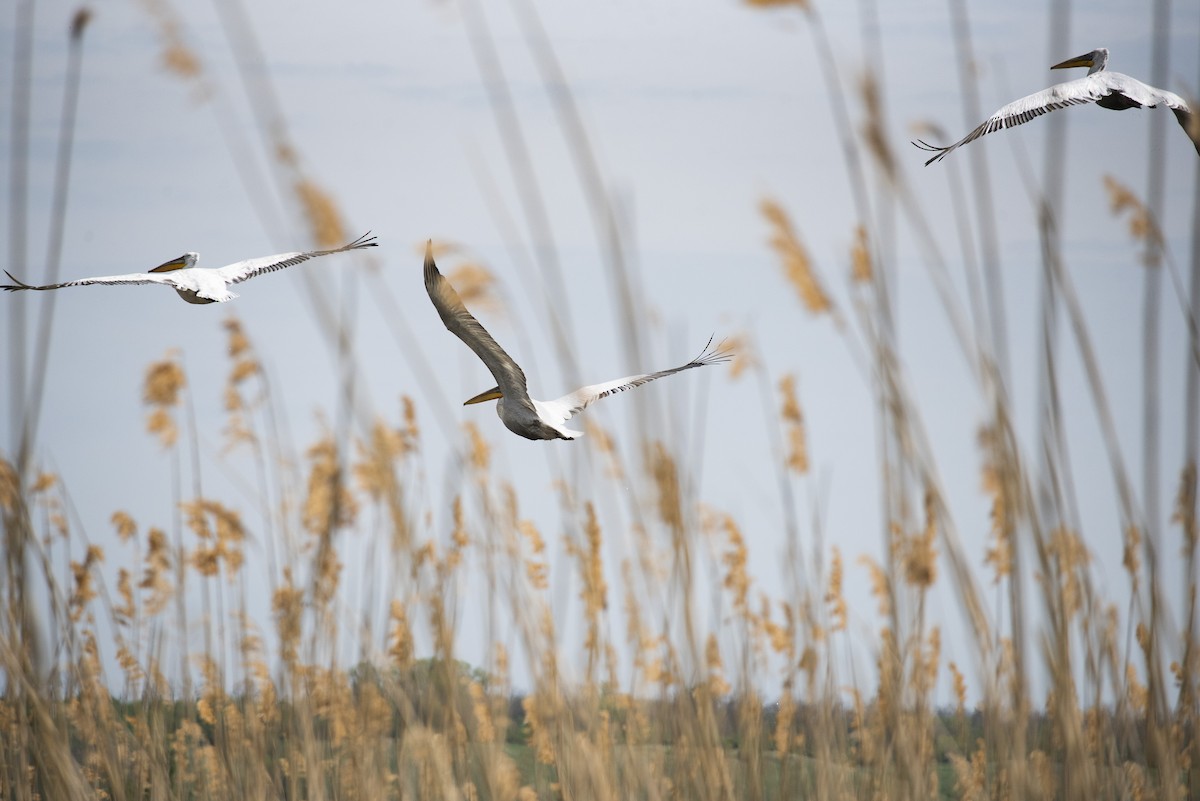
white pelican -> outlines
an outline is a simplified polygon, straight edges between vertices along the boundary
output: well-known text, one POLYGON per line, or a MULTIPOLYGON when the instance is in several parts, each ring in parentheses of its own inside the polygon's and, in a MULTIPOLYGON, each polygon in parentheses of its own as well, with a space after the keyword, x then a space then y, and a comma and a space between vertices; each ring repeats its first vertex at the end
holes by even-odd
POLYGON ((239 296, 228 287, 265 273, 293 266, 313 258, 358 249, 377 246, 375 238, 368 233, 337 249, 302 252, 291 252, 241 261, 219 268, 200 268, 195 266, 198 259, 198 253, 188 252, 147 272, 87 278, 54 284, 37 286, 24 283, 5 271, 14 284, 0 285, 0 289, 11 291, 30 290, 51 290, 65 287, 95 284, 160 284, 172 287, 187 303, 204 304, 229 301, 239 296))
POLYGON ((698 357, 687 364, 658 372, 624 377, 601 384, 587 386, 555 400, 541 401, 531 398, 528 393, 525 375, 519 365, 505 352, 467 309, 456 291, 437 269, 432 254, 430 242, 427 246, 424 264, 424 281, 429 296, 447 329, 465 343, 484 363, 499 385, 466 400, 464 406, 497 399, 496 413, 510 431, 531 440, 574 439, 582 436, 582 432, 565 428, 564 423, 592 403, 609 395, 637 387, 654 380, 685 370, 728 361, 732 355, 719 347, 711 349, 711 339, 698 357))
POLYGON ((1059 84, 1009 103, 998 110, 987 120, 962 139, 948 146, 939 147, 920 140, 912 143, 918 148, 935 153, 925 164, 940 160, 957 148, 994 131, 1022 124, 1036 117, 1064 107, 1095 102, 1103 108, 1114 110, 1148 107, 1153 108, 1163 103, 1170 108, 1200 154, 1200 136, 1192 128, 1192 112, 1181 97, 1171 92, 1156 88, 1124 74, 1106 71, 1109 53, 1106 48, 1099 48, 1088 53, 1056 64, 1051 69, 1089 67, 1088 76, 1059 84))

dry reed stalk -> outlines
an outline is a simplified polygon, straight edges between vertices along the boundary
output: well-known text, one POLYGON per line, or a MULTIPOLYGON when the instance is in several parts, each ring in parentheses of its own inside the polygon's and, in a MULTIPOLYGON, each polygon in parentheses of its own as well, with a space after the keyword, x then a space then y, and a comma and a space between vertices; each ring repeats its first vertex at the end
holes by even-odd
MULTIPOLYGON (((57 283, 65 232, 67 204, 82 68, 82 41, 92 15, 90 9, 83 7, 74 12, 70 25, 68 59, 55 170, 54 192, 51 204, 49 242, 44 283, 57 283)), ((32 365, 32 386, 17 450, 17 462, 22 474, 28 468, 40 420, 57 297, 53 291, 45 300, 34 345, 32 365)), ((16 397, 20 400, 24 377, 21 358, 14 361, 16 397)), ((24 230, 14 230, 11 237, 14 241, 12 253, 20 252, 24 230)), ((24 332, 23 310, 13 315, 12 330, 24 332)), ((23 337, 14 342, 14 348, 24 357, 23 337)), ((23 229, 18 210, 14 208, 15 229, 23 229)), ((14 144, 14 154, 18 153, 24 135, 20 134, 14 144)), ((17 104, 27 102, 19 89, 17 104)), ((25 82, 17 80, 15 85, 20 86, 25 82)), ((10 261, 15 266, 20 262, 14 259, 10 261)), ((15 206, 23 207, 23 200, 15 206)), ((13 180, 14 188, 20 183, 13 180)))
POLYGON ((584 643, 586 662, 585 680, 589 684, 594 682, 599 658, 606 645, 606 639, 602 635, 602 617, 607 607, 608 586, 604 576, 602 553, 602 534, 594 507, 590 502, 585 504, 584 543, 579 543, 567 539, 566 552, 577 560, 581 583, 580 598, 584 604, 584 615, 586 623, 586 633, 584 643))
POLYGON ((186 379, 174 353, 169 353, 164 360, 151 365, 146 375, 143 393, 143 402, 152 409, 146 423, 148 432, 157 436, 161 444, 166 448, 171 448, 178 440, 178 426, 169 411, 179 405, 181 394, 186 385, 186 379))
POLYGON ((854 237, 854 243, 851 249, 851 280, 857 284, 870 284, 874 279, 874 271, 867 232, 864 226, 860 225, 855 228, 854 237))
POLYGON ((780 391, 783 397, 781 415, 789 444, 786 459, 787 468, 800 475, 807 473, 809 465, 804 419, 796 396, 795 377, 789 374, 784 376, 779 383, 780 391))
MULTIPOLYGON (((576 351, 574 331, 564 322, 571 317, 562 265, 559 260, 546 203, 533 170, 533 161, 519 117, 515 111, 512 93, 482 6, 477 0, 463 4, 462 10, 469 41, 482 84, 487 92, 496 130, 506 154, 506 162, 511 171, 545 290, 545 312, 553 333, 552 339, 560 367, 568 384, 581 385, 574 355, 576 351)), ((547 66, 543 51, 535 51, 535 55, 542 56, 542 69, 547 66)))
POLYGON ((787 282, 792 285, 806 309, 815 316, 830 311, 833 304, 817 276, 807 251, 801 242, 789 217, 778 203, 768 198, 760 202, 760 211, 771 226, 770 244, 779 257, 787 282))
POLYGON ((181 18, 170 5, 162 0, 143 0, 142 5, 158 27, 158 33, 163 45, 161 59, 163 68, 181 78, 196 83, 198 97, 207 97, 212 89, 206 85, 203 65, 199 57, 187 43, 183 34, 181 18))

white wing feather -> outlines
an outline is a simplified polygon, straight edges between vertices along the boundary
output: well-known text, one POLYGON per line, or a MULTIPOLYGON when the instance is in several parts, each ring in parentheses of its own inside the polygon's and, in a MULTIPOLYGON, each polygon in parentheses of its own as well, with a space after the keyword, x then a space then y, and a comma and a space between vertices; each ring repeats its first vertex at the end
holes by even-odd
POLYGON ((600 384, 586 386, 548 403, 564 415, 564 421, 583 410, 596 401, 613 394, 635 388, 660 378, 693 368, 726 362, 732 358, 732 354, 721 349, 721 345, 711 349, 712 339, 711 336, 703 351, 693 360, 683 365, 649 374, 642 374, 624 377, 600 384))
POLYGON ((24 283, 6 271, 5 274, 15 283, 11 285, 2 285, 0 289, 11 291, 26 290, 49 290, 73 286, 81 286, 94 284, 113 285, 128 284, 132 285, 143 284, 159 284, 171 286, 177 285, 177 281, 172 273, 135 273, 120 275, 93 277, 46 285, 32 285, 24 283))

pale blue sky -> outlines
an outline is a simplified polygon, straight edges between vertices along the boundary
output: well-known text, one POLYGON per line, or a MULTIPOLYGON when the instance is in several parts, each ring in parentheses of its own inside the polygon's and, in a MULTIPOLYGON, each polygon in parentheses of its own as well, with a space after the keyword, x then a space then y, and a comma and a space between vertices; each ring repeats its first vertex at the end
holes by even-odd
MULTIPOLYGON (((172 516, 168 461, 143 429, 141 385, 145 367, 173 347, 183 352, 199 427, 214 437, 205 454, 204 485, 229 500, 217 455, 227 361, 221 321, 233 311, 265 357, 297 445, 306 446, 318 435, 315 411, 336 408, 336 367, 301 292, 301 269, 334 297, 371 269, 381 271, 459 419, 476 421, 521 493, 524 511, 557 543, 555 510, 528 500, 549 489, 546 449, 589 449, 593 443, 532 443, 510 436, 489 408, 456 405, 492 383, 480 363, 441 327, 421 286, 419 247, 427 237, 463 242, 493 270, 536 345, 532 354, 504 315, 479 316, 527 368, 533 394, 551 398, 571 389, 557 370, 538 296, 530 293, 480 190, 481 174, 495 183, 510 215, 521 220, 511 177, 455 4, 258 0, 248 10, 302 165, 336 199, 352 236, 371 228, 381 245, 364 259, 337 256, 244 284, 234 304, 191 307, 160 287, 89 287, 61 291, 36 458, 63 478, 88 538, 111 542, 110 513, 129 510, 142 525, 168 525, 172 516)), ((781 200, 842 304, 855 219, 845 170, 808 30, 798 14, 758 12, 733 2, 569 2, 538 5, 580 107, 608 186, 621 208, 655 325, 649 364, 626 364, 614 333, 618 321, 588 212, 553 112, 507 6, 489 12, 560 250, 585 381, 680 363, 709 336, 751 331, 773 378, 797 372, 814 468, 801 513, 819 516, 848 559, 881 550, 872 397, 827 320, 811 320, 781 276, 757 203, 766 195, 781 200)), ((187 84, 160 69, 161 42, 140 3, 100 7, 88 28, 62 279, 142 270, 191 249, 209 266, 312 245, 300 223, 263 227, 229 155, 220 114, 256 149, 260 141, 215 11, 207 4, 180 4, 186 41, 200 54, 218 95, 202 103, 187 84)), ((1150 114, 1086 108, 1065 111, 1069 158, 1062 235, 1133 473, 1140 463, 1140 266, 1124 224, 1112 220, 1101 181, 1108 173, 1143 195, 1150 114)), ((751 573, 775 594, 781 585, 781 511, 757 386, 705 369, 604 402, 587 411, 620 437, 633 438, 628 413, 637 402, 656 407, 671 434, 696 430, 691 416, 703 392, 705 447, 700 498, 743 522, 751 550, 751 573)), ((961 268, 947 176, 969 174, 963 150, 929 169, 908 142, 918 121, 934 121, 957 137, 979 122, 964 120, 946 3, 907 0, 880 4, 890 142, 961 286, 961 268)), ((975 434, 983 409, 905 225, 897 241, 899 335, 913 393, 924 411, 965 547, 979 566, 987 527, 975 434)), ((1110 68, 1149 80, 1151 35, 1145 2, 1108 1, 1076 11, 1066 52, 1049 52, 1044 3, 970 3, 984 110, 1064 78, 1048 65, 1102 45, 1112 50, 1110 68)), ((970 145, 986 151, 998 209, 1016 405, 1023 431, 1032 433, 1039 264, 1036 216, 1013 160, 1017 142, 1040 168, 1044 138, 1041 120, 970 145)), ((1126 596, 1114 494, 1073 346, 1064 336, 1064 403, 1086 530, 1104 595, 1121 606, 1126 596)), ((75 6, 54 0, 38 3, 30 171, 30 262, 19 277, 38 282, 45 243, 69 18, 75 6)), ((400 393, 414 396, 423 425, 429 499, 440 516, 448 452, 429 406, 438 396, 421 386, 360 283, 356 343, 370 405, 395 421, 400 393)), ((1196 153, 1168 114, 1164 223, 1170 253, 1183 270, 1194 233, 1196 153)), ((1163 495, 1172 492, 1180 464, 1185 327, 1163 285, 1163 495)), ((1174 3, 1169 90, 1199 95, 1200 3, 1174 3)), ((856 3, 822 3, 821 8, 848 88, 865 67, 856 3)), ((854 631, 879 628, 862 569, 848 568, 854 631)), ((11 100, 0 103, 0 181, 10 180, 11 100)), ((555 596, 575 611, 571 568, 556 548, 555 596)), ((4 336, 15 303, 36 313, 45 296, 0 297, 4 336)), ((952 613, 944 653, 969 665, 952 613)), ((13 398, 0 391, 5 453, 15 447, 8 426, 13 398)), ((0 41, 14 41, 12 8, 0 14, 0 41)), ((619 595, 610 602, 614 636, 623 640, 619 595)), ((3 239, 10 240, 7 192, 0 199, 3 239)), ((0 69, 7 93, 11 57, 0 69)), ((862 104, 848 97, 857 126, 862 104)))

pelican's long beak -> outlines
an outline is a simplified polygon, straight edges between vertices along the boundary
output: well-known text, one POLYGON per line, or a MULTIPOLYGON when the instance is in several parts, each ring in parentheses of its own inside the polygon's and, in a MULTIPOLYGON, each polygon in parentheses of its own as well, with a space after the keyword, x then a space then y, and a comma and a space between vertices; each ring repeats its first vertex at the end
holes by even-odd
POLYGON ((148 271, 150 272, 167 272, 182 269, 186 267, 186 256, 182 256, 164 263, 148 271))
POLYGON ((1091 68, 1094 64, 1093 53, 1088 53, 1067 60, 1053 66, 1049 69, 1061 69, 1079 67, 1086 67, 1091 68))
POLYGON ((502 393, 498 386, 479 394, 464 402, 464 406, 502 398, 502 393))

